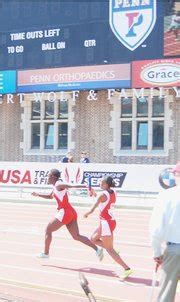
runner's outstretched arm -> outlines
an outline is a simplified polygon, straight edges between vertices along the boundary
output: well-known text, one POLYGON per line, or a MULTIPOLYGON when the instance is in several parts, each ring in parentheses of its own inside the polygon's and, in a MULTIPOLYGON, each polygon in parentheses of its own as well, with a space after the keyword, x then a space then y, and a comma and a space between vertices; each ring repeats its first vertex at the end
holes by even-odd
POLYGON ((53 192, 52 192, 49 194, 43 194, 35 192, 33 192, 32 195, 36 197, 39 197, 47 199, 52 199, 53 197, 53 192))
POLYGON ((62 184, 64 183, 55 185, 56 189, 59 191, 66 189, 80 188, 81 190, 81 188, 84 189, 88 189, 88 188, 87 184, 81 184, 77 185, 79 184, 74 185, 68 184, 62 184))
POLYGON ((105 202, 107 198, 103 193, 102 195, 100 195, 96 202, 89 211, 84 214, 84 218, 86 218, 95 211, 95 210, 99 205, 101 203, 105 202))

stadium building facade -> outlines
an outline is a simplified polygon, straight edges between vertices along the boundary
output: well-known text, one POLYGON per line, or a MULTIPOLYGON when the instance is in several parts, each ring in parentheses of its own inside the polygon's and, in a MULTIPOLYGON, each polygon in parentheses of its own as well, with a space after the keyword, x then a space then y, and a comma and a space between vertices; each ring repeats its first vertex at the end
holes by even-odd
MULTIPOLYGON (((65 92, 62 98, 61 92, 56 92, 56 100, 52 99, 49 101, 49 97, 48 93, 44 93, 40 101, 34 100, 34 94, 26 94, 21 102, 20 96, 14 96, 13 103, 7 103, 7 96, 3 97, 0 107, 0 134, 1 138, 0 157, 0 161, 59 161, 69 150, 75 155, 75 161, 79 160, 80 154, 83 150, 87 150, 93 162, 139 164, 173 164, 179 159, 180 153, 180 99, 176 94, 180 92, 167 88, 164 97, 160 97, 160 93, 159 89, 154 89, 152 98, 152 89, 144 89, 144 97, 137 98, 133 89, 127 89, 123 91, 113 90, 108 90, 99 90, 92 96, 96 99, 89 99, 89 91, 78 92, 74 99, 72 92, 65 92)), ((140 95, 140 90, 136 90, 140 95)))

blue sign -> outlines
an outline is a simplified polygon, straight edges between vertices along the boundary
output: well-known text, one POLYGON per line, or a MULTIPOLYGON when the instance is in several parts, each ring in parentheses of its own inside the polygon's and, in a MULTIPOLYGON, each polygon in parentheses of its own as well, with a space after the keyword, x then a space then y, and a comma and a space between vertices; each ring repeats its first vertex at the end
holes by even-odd
POLYGON ((0 71, 0 94, 15 93, 16 93, 16 71, 0 71))
POLYGON ((79 82, 73 83, 52 84, 30 85, 18 86, 17 90, 19 93, 36 92, 58 91, 62 91, 81 90, 100 89, 106 89, 111 88, 109 89, 122 88, 130 88, 131 86, 131 81, 129 80, 118 80, 116 81, 107 81, 87 82, 79 82))
POLYGON ((156 59, 163 58, 164 50, 164 20, 163 7, 165 7, 167 1, 161 0, 120 0, 114 0, 92 1, 87 0, 79 1, 74 0, 62 1, 53 1, 31 0, 25 1, 19 0, 13 1, 1 0, 2 9, 0 9, 0 26, 1 30, 0 39, 0 70, 16 70, 41 69, 74 66, 86 66, 107 64, 120 64, 138 60, 156 59))

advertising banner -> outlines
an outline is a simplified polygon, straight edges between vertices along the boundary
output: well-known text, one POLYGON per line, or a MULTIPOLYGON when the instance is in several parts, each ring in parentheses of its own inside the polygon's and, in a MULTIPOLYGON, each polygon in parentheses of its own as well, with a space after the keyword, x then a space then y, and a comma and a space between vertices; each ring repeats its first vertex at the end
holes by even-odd
POLYGON ((18 81, 17 85, 18 92, 50 91, 71 90, 97 89, 110 88, 129 88, 131 85, 130 64, 116 64, 112 65, 106 65, 79 67, 65 68, 43 69, 36 70, 18 71, 18 81))
MULTIPOLYGON (((66 183, 74 184, 89 183, 89 176, 91 179, 91 185, 95 188, 99 188, 100 181, 104 176, 111 175, 115 181, 116 187, 118 190, 129 191, 152 192, 158 192, 162 188, 159 182, 159 176, 165 168, 169 168, 172 166, 158 165, 148 165, 103 164, 85 164, 71 163, 67 164, 57 163, 41 163, 41 164, 33 162, 0 162, 0 187, 12 186, 14 187, 25 186, 34 187, 47 186, 47 180, 49 171, 54 168, 59 169, 61 175, 61 179, 66 183)), ((166 179, 166 183, 170 180, 166 179)))
POLYGON ((170 58, 172 59, 161 60, 157 60, 137 61, 132 63, 132 86, 133 88, 137 88, 160 87, 171 87, 180 86, 180 58, 175 58, 177 59, 170 58))
POLYGON ((16 91, 16 71, 0 71, 0 94, 13 93, 17 92, 16 91))

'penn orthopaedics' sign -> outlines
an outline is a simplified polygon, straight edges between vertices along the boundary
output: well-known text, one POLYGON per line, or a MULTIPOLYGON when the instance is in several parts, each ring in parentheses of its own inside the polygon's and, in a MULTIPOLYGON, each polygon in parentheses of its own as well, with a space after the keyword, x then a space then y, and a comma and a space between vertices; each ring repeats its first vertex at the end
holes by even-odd
POLYGON ((178 59, 159 60, 151 61, 143 61, 133 62, 132 67, 132 86, 135 88, 150 87, 169 86, 171 87, 175 85, 180 87, 180 59, 176 58, 178 59))
POLYGON ((43 69, 19 71, 18 72, 17 89, 20 93, 24 92, 45 91, 63 91, 91 89, 118 88, 123 88, 121 87, 129 88, 131 85, 130 64, 114 64, 112 65, 104 65, 80 67, 71 67, 61 68, 43 69))

